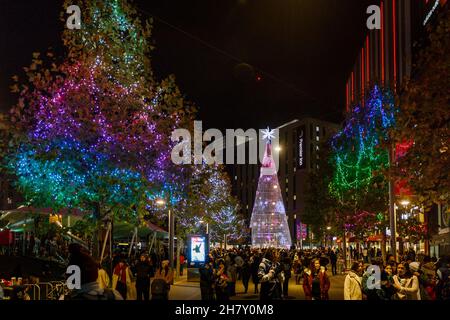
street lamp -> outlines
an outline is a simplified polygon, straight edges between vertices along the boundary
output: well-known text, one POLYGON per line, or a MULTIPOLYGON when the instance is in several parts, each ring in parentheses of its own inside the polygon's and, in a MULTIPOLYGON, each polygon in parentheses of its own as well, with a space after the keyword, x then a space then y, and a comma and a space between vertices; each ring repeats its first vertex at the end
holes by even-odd
POLYGON ((163 199, 158 199, 157 198, 156 203, 158 206, 162 206, 166 204, 165 200, 163 199))
MULTIPOLYGON (((169 206, 168 210, 169 228, 169 260, 170 266, 173 271, 174 265, 174 216, 169 206)), ((167 202, 163 199, 158 199, 157 198, 156 203, 158 206, 162 206, 166 205, 167 202)))
POLYGON ((406 207, 407 206, 410 204, 410 201, 405 199, 405 200, 400 201, 400 204, 406 207))

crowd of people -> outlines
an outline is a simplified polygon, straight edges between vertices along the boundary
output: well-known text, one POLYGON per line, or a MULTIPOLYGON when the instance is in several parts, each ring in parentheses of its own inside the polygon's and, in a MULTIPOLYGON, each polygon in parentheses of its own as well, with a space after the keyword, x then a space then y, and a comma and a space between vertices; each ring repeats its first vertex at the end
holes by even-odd
POLYGON ((339 251, 334 249, 296 250, 260 249, 252 249, 248 248, 227 250, 215 249, 209 255, 209 261, 200 270, 200 287, 203 300, 227 300, 236 295, 236 282, 241 279, 244 289, 244 293, 248 293, 250 280, 253 284, 253 294, 258 294, 261 300, 290 299, 289 293, 290 279, 295 276, 295 285, 302 285, 307 300, 328 300, 328 291, 330 287, 330 282, 327 271, 329 264, 333 274, 337 274, 337 264, 339 251))
POLYGON ((344 286, 344 300, 351 300, 449 300, 450 296, 449 269, 449 256, 444 256, 438 261, 427 256, 423 256, 420 262, 415 259, 415 254, 411 250, 408 254, 402 257, 400 262, 397 263, 394 256, 388 255, 385 262, 380 258, 373 259, 370 266, 365 267, 364 261, 354 261, 345 279, 344 286))
POLYGON ((337 268, 342 252, 337 248, 322 248, 313 250, 244 249, 221 250, 217 249, 210 253, 208 263, 200 269, 200 283, 202 300, 227 300, 236 295, 236 282, 241 280, 244 288, 244 293, 248 293, 250 279, 253 283, 254 294, 258 294, 261 300, 290 299, 289 292, 290 278, 295 277, 295 285, 301 285, 306 300, 328 300, 331 285, 330 276, 345 274, 344 289, 343 295, 345 300, 449 300, 449 260, 447 256, 442 257, 439 261, 423 255, 417 257, 413 249, 407 251, 398 264, 392 255, 388 255, 385 262, 380 255, 381 251, 362 249, 360 254, 352 252, 358 260, 352 259, 352 264, 350 270, 346 271, 343 267, 337 268))
MULTIPOLYGON (((210 251, 206 263, 199 268, 201 299, 225 301, 237 295, 236 288, 238 282, 242 282, 243 294, 252 294, 264 301, 295 298, 290 294, 290 285, 300 286, 306 300, 330 300, 331 277, 338 275, 345 276, 343 294, 344 300, 448 300, 450 295, 449 272, 449 257, 445 256, 438 260, 424 255, 417 255, 411 249, 397 260, 389 254, 384 261, 375 251, 360 255, 350 261, 350 267, 348 271, 341 265, 342 251, 338 248, 320 248, 312 250, 290 250, 269 248, 259 249, 246 247, 226 250, 218 248, 210 251)), ((112 269, 108 272, 79 244, 70 244, 68 248, 69 255, 68 264, 81 266, 81 289, 71 291, 64 299, 101 300, 168 300, 170 289, 174 279, 174 271, 170 268, 166 252, 137 254, 135 259, 117 252, 112 259, 112 269)), ((182 254, 180 268, 181 274, 185 260, 182 254)))
POLYGON ((169 296, 170 287, 173 282, 174 272, 169 265, 169 261, 162 256, 156 253, 149 255, 145 253, 140 254, 136 260, 127 258, 127 256, 121 253, 116 253, 112 261, 112 272, 108 273, 103 266, 94 260, 91 255, 80 246, 75 244, 69 246, 70 259, 69 257, 69 265, 75 265, 80 266, 81 276, 81 289, 72 290, 70 294, 63 297, 66 300, 151 300, 168 300, 169 296))

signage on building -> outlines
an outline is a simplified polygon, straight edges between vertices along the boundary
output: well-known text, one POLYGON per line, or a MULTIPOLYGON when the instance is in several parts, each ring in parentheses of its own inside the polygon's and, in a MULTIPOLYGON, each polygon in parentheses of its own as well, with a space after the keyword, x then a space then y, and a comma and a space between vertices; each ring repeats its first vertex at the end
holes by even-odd
POLYGON ((299 128, 298 143, 298 169, 303 169, 306 167, 305 162, 305 126, 303 126, 299 128))
POLYGON ((298 220, 296 222, 297 225, 296 228, 297 235, 296 236, 297 240, 301 240, 299 239, 306 240, 307 238, 307 225, 302 223, 298 220))

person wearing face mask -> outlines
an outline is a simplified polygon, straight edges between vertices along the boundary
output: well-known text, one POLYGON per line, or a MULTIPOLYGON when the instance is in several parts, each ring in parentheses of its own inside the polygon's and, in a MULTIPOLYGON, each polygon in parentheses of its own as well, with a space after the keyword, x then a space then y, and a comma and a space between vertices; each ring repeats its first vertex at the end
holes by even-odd
POLYGON ((394 284, 394 288, 396 289, 396 293, 395 298, 398 300, 420 300, 419 282, 417 277, 409 269, 409 265, 404 262, 398 264, 397 269, 397 274, 393 276, 394 284))

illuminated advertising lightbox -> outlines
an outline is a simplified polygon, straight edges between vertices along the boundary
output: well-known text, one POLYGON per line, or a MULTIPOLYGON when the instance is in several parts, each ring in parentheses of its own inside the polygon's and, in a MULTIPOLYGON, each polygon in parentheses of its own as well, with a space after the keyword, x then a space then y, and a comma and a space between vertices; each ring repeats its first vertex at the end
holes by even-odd
POLYGON ((208 254, 208 244, 207 237, 202 235, 189 235, 188 238, 188 262, 190 266, 198 266, 206 263, 207 258, 208 254))

